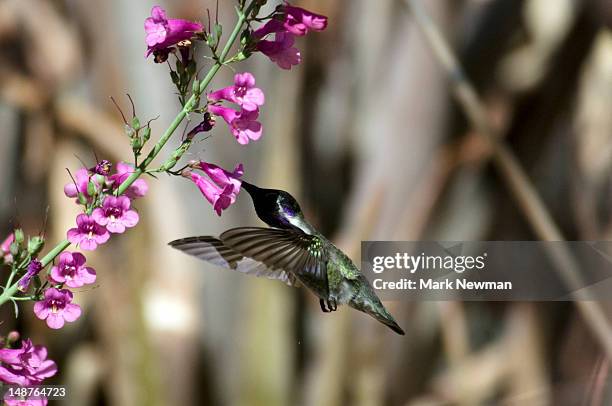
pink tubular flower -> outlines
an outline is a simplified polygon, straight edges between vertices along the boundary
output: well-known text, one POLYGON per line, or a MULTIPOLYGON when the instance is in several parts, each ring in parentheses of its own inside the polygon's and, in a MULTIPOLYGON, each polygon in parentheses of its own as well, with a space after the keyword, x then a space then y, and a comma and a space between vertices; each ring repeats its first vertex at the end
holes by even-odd
POLYGON ((284 28, 289 32, 295 35, 300 36, 306 35, 309 30, 316 31, 322 31, 327 27, 328 17, 314 13, 299 7, 290 6, 287 2, 286 5, 280 7, 280 11, 285 13, 285 17, 284 28))
POLYGON ((93 268, 85 266, 86 259, 83 254, 76 252, 64 252, 59 255, 58 264, 52 267, 50 275, 53 280, 58 283, 65 283, 66 286, 73 288, 81 287, 86 284, 94 283, 96 279, 96 273, 93 268))
POLYGON ((240 144, 244 145, 248 144, 250 140, 256 141, 261 137, 263 129, 262 125, 257 120, 259 114, 258 110, 252 111, 243 110, 239 112, 233 109, 227 107, 212 105, 208 107, 209 112, 215 115, 220 116, 226 121, 230 128, 230 130, 240 144))
POLYGON ((12 255, 10 251, 11 244, 15 241, 15 237, 14 233, 10 233, 0 245, 0 259, 1 259, 3 263, 8 264, 12 263, 13 259, 12 255))
POLYGON ((107 196, 104 201, 102 208, 97 208, 93 211, 92 216, 96 223, 102 226, 105 226, 108 231, 112 233, 123 233, 128 228, 134 227, 138 223, 139 219, 138 213, 134 210, 130 210, 131 203, 129 198, 125 196, 121 196, 117 197, 113 196, 107 196))
POLYGON ((222 212, 235 202, 237 196, 240 191, 241 183, 239 179, 244 173, 242 164, 237 165, 233 172, 229 172, 213 164, 204 162, 200 162, 199 167, 211 180, 207 179, 201 175, 195 172, 189 172, 188 176, 198 187, 206 199, 212 204, 215 211, 220 216, 222 212))
POLYGON ((165 10, 158 6, 154 6, 151 11, 151 17, 145 18, 144 27, 146 35, 145 41, 148 47, 145 56, 147 57, 153 52, 157 50, 162 50, 170 47, 181 41, 193 38, 194 34, 203 30, 202 24, 181 19, 167 19, 165 10))
MULTIPOLYGON (((116 189, 134 172, 134 167, 131 165, 123 162, 119 162, 116 166, 117 172, 109 177, 109 179, 112 183, 113 188, 116 189)), ((131 199, 135 199, 139 197, 143 197, 147 193, 148 189, 148 185, 144 179, 137 179, 127 190, 124 194, 131 199)))
POLYGON ((288 70, 293 66, 298 65, 301 61, 301 55, 299 50, 293 46, 294 42, 294 37, 291 33, 285 32, 276 32, 274 41, 268 40, 262 40, 257 43, 257 49, 265 55, 269 57, 271 61, 275 62, 280 68, 288 70))
POLYGON ((301 36, 305 35, 310 31, 323 31, 327 26, 327 17, 317 14, 311 12, 302 8, 292 6, 285 2, 285 5, 278 7, 278 11, 273 18, 261 27, 253 32, 253 36, 259 40, 256 45, 258 50, 267 56, 280 67, 283 69, 291 69, 292 66, 297 65, 301 62, 301 55, 298 49, 293 47, 294 41, 294 36, 301 36), (274 34, 274 40, 264 39, 270 34, 274 34))
POLYGON ((57 367, 54 361, 47 359, 47 350, 44 346, 38 345, 34 346, 30 339, 22 340, 22 347, 18 349, 12 349, 6 348, 0 349, 0 381, 10 384, 23 385, 35 385, 40 384, 43 380, 56 374, 57 367))
POLYGON ((237 73, 234 77, 234 86, 230 86, 216 91, 209 94, 208 99, 214 102, 221 100, 226 100, 240 105, 243 110, 254 111, 264 104, 265 100, 264 94, 262 90, 255 87, 255 79, 253 75, 247 71, 243 73, 237 73))
POLYGON ((233 187, 233 193, 238 194, 240 190, 242 181, 238 179, 244 175, 243 164, 239 164, 235 167, 233 172, 229 172, 217 165, 201 161, 199 163, 199 168, 211 179, 217 184, 223 187, 230 185, 233 187))
POLYGON ((254 37, 259 39, 263 38, 269 34, 274 33, 281 32, 285 32, 287 31, 284 25, 284 22, 276 18, 272 18, 262 26, 253 32, 254 37))
POLYGON ((47 326, 53 329, 59 329, 64 326, 65 322, 72 322, 78 319, 81 314, 81 309, 79 305, 71 303, 73 298, 73 293, 66 289, 47 288, 45 291, 43 300, 35 303, 34 308, 34 312, 37 317, 42 320, 46 320, 47 326))
POLYGON ((79 245, 82 250, 95 250, 99 244, 105 243, 110 237, 108 230, 103 226, 97 223, 92 217, 85 214, 79 214, 76 219, 77 227, 69 229, 67 233, 67 238, 71 243, 79 245))
POLYGON ((93 196, 89 193, 92 191, 98 193, 101 189, 100 176, 90 174, 89 170, 85 168, 81 168, 74 174, 74 182, 67 183, 64 187, 64 192, 67 197, 76 198, 78 203, 79 194, 83 196, 88 202, 91 202, 93 196))

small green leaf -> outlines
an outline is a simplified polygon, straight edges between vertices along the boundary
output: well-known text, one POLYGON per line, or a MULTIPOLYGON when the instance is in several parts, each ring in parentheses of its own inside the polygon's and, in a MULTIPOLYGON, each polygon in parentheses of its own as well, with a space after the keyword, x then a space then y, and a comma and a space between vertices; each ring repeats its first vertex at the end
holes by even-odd
POLYGON ((251 35, 249 30, 243 30, 240 37, 240 42, 243 46, 249 43, 251 39, 251 35))
POLYGON ((197 66, 194 60, 190 60, 187 66, 186 70, 189 76, 190 77, 191 77, 195 74, 197 66))
POLYGON ((179 76, 176 71, 170 71, 170 75, 173 83, 176 85, 178 85, 180 83, 179 80, 179 76))
POLYGON ((232 62, 237 62, 242 61, 246 59, 250 56, 251 53, 247 51, 241 51, 232 58, 232 62))
POLYGON ((12 298, 9 300, 11 300, 14 306, 15 318, 17 319, 19 314, 19 310, 17 302, 12 298))

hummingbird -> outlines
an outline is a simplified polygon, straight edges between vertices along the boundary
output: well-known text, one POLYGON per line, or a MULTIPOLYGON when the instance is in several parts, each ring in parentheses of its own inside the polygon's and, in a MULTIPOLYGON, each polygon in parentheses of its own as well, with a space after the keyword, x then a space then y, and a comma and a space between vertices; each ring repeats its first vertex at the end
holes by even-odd
POLYGON ((174 248, 218 266, 248 274, 282 281, 288 285, 298 287, 303 285, 314 293, 319 299, 321 310, 325 312, 336 311, 338 305, 347 305, 371 316, 400 335, 406 334, 383 305, 368 281, 354 264, 351 259, 318 231, 306 220, 296 199, 287 192, 282 190, 261 188, 242 180, 241 186, 251 197, 257 216, 270 227, 240 227, 227 230, 217 238, 209 236, 197 236, 174 240, 168 244, 174 248))

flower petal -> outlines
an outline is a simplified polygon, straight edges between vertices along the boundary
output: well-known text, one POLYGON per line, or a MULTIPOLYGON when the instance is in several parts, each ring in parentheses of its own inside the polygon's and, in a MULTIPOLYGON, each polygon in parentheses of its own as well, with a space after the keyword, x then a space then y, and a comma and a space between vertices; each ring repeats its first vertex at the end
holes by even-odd
POLYGON ((54 329, 59 329, 63 327, 65 323, 64 318, 58 313, 49 313, 48 317, 46 318, 46 322, 49 328, 54 329))
POLYGON ((137 212, 133 210, 129 210, 125 212, 124 212, 122 217, 121 219, 123 224, 127 227, 134 227, 139 221, 139 216, 137 212))
POLYGON ((81 315, 82 311, 79 305, 71 303, 70 303, 68 304, 67 304, 62 313, 65 320, 69 322, 73 322, 78 319, 81 315))

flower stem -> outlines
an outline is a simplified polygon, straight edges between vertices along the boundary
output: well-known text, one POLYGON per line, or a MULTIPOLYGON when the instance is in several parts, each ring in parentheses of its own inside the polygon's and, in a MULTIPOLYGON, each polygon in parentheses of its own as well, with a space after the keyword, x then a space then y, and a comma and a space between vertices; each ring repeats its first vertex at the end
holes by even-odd
MULTIPOLYGON (((117 195, 121 195, 145 172, 147 168, 160 152, 184 119, 195 107, 198 98, 196 94, 192 94, 178 114, 146 157, 129 177, 121 184, 117 190, 117 195)), ((210 69, 200 84, 199 89, 199 94, 203 94, 206 89, 215 75, 224 64, 227 56, 233 44, 237 38, 248 16, 258 0, 253 0, 245 10, 238 10, 238 18, 233 30, 228 39, 221 53, 215 63, 210 69)), ((57 245, 40 260, 44 267, 51 263, 60 253, 70 246, 69 240, 64 240, 57 245)), ((18 282, 6 287, 0 296, 0 306, 13 298, 13 295, 17 292, 18 282)))

